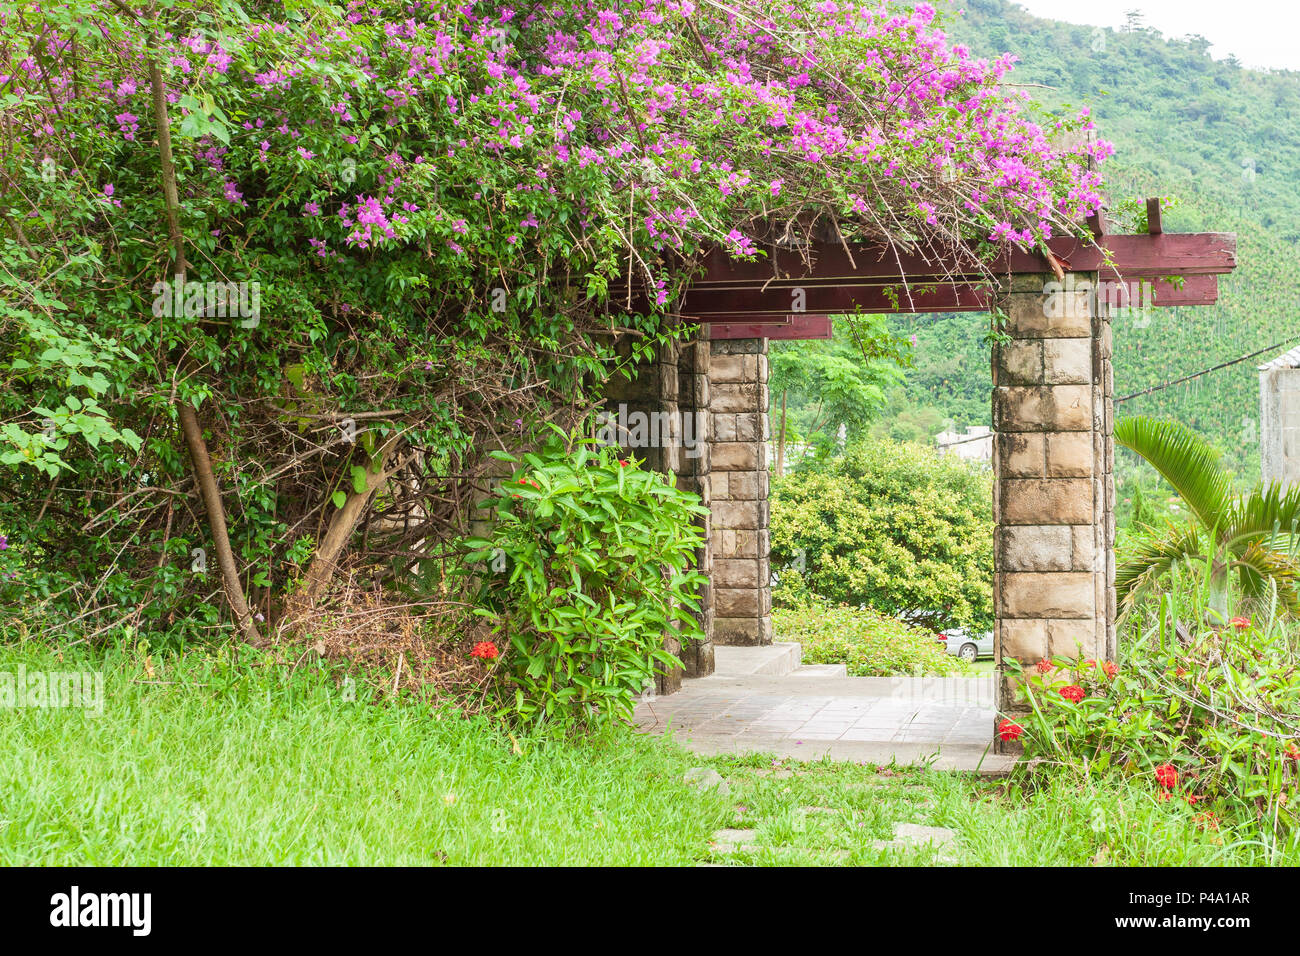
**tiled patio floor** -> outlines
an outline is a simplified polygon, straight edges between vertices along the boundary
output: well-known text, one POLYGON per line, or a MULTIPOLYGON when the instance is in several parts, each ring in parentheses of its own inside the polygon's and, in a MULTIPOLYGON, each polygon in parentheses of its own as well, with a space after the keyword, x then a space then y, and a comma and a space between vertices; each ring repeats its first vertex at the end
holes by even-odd
POLYGON ((811 759, 828 754, 834 758, 875 763, 931 762, 938 769, 997 770, 1015 761, 991 753, 995 718, 993 677, 988 676, 965 678, 866 678, 803 676, 796 673, 784 676, 718 676, 685 681, 681 692, 641 702, 636 712, 638 726, 649 733, 670 733, 687 748, 701 753, 756 752, 811 759))

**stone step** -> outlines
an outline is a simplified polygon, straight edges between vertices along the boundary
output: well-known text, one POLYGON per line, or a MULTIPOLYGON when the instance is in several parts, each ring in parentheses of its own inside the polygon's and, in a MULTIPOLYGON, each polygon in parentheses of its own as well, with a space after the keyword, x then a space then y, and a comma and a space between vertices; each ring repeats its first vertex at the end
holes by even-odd
POLYGON ((791 673, 791 677, 806 677, 811 678, 828 677, 832 678, 847 677, 847 668, 845 664, 802 664, 791 673))
POLYGON ((713 676, 686 682, 691 685, 739 696, 757 695, 800 697, 889 698, 907 700, 923 700, 933 703, 991 708, 996 705, 996 689, 993 674, 967 677, 852 677, 830 674, 820 675, 813 679, 801 679, 792 671, 782 675, 724 673, 720 665, 713 676))
POLYGON ((713 678, 739 678, 756 676, 779 677, 790 675, 801 665, 801 645, 794 642, 777 642, 770 645, 756 646, 727 646, 715 645, 715 668, 713 678))

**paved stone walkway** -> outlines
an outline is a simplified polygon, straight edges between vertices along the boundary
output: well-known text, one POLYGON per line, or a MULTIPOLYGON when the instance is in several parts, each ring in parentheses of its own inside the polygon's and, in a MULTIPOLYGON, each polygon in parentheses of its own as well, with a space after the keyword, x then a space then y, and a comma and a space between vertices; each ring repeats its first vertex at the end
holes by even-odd
POLYGON ((995 714, 992 676, 960 678, 856 678, 826 675, 825 671, 797 668, 785 675, 735 673, 735 668, 701 679, 685 681, 679 693, 642 701, 636 712, 637 726, 649 733, 668 733, 689 749, 698 753, 759 752, 800 759, 816 759, 822 756, 880 764, 930 763, 937 769, 1003 771, 1015 761, 991 752, 995 714))

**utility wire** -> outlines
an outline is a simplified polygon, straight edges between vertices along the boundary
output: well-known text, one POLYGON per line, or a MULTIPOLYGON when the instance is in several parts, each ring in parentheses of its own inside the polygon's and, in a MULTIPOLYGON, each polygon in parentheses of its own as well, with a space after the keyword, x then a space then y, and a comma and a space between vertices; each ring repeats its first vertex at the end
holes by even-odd
POLYGON ((1113 399, 1113 403, 1117 405, 1128 400, 1158 391, 1240 363, 1300 340, 1300 336, 1288 339, 1240 357, 1164 383, 1152 386, 1134 393, 1113 399))
MULTIPOLYGON (((1226 362, 1221 363, 1206 369, 1114 399, 1113 403, 1117 405, 1125 401, 1161 390, 1243 362, 1300 340, 1300 335, 1226 362)), ((993 434, 967 436, 936 446, 941 450, 969 442, 993 439, 993 434)))

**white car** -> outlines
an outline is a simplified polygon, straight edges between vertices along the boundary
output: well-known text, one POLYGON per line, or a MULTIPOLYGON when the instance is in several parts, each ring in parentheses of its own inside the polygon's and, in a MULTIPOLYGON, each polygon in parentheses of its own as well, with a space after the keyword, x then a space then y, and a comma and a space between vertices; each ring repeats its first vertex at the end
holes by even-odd
POLYGON ((946 647, 947 653, 973 663, 977 658, 994 656, 993 631, 971 634, 964 628, 958 627, 939 632, 939 639, 946 647))

